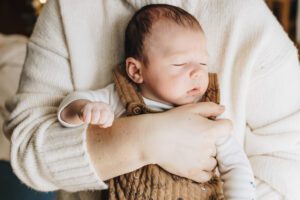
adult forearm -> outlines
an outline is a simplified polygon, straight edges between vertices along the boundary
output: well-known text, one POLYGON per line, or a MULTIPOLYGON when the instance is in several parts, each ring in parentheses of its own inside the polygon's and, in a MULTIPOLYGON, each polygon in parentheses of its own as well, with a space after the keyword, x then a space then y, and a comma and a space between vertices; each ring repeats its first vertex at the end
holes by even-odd
POLYGON ((103 129, 98 126, 90 125, 87 132, 87 146, 91 159, 98 174, 102 180, 106 180, 135 170, 143 166, 151 163, 149 158, 145 156, 142 149, 143 139, 145 131, 145 122, 146 116, 140 116, 136 117, 119 118, 115 120, 113 126, 105 129, 103 129))
POLYGON ((200 115, 215 116, 223 112, 225 109, 220 109, 218 105, 210 103, 201 103, 180 107, 163 113, 155 114, 148 114, 131 117, 116 119, 112 127, 106 129, 102 129, 96 126, 89 126, 87 133, 87 146, 90 157, 98 174, 103 181, 135 170, 150 163, 158 165, 171 173, 194 180, 198 182, 205 182, 209 180, 211 176, 211 170, 215 168, 216 162, 214 158, 215 146, 215 139, 219 137, 223 137, 231 132, 231 126, 229 120, 223 120, 211 121, 200 115))

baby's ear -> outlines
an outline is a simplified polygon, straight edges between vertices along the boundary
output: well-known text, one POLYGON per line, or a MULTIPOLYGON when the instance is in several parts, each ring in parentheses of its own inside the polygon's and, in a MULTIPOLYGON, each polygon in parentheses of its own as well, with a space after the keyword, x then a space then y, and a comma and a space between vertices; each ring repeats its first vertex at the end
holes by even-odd
POLYGON ((126 60, 126 71, 130 79, 134 82, 140 84, 143 82, 142 71, 141 72, 142 64, 142 63, 136 59, 132 57, 128 57, 126 60))

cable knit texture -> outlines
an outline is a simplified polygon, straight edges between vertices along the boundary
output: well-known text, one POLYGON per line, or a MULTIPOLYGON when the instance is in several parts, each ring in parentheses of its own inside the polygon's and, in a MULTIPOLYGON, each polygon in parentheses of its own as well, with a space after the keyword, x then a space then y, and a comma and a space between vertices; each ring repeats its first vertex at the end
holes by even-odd
MULTIPOLYGON (((60 127, 55 114, 62 99, 71 91, 101 88, 111 82, 111 70, 123 57, 123 36, 126 24, 135 10, 147 3, 169 3, 180 6, 192 13, 200 22, 207 36, 210 58, 209 63, 210 71, 217 73, 220 80, 222 99, 221 103, 227 107, 222 117, 230 118, 234 123, 234 135, 244 147, 249 157, 257 182, 257 197, 262 200, 299 199, 300 191, 297 187, 300 183, 300 124, 300 92, 300 71, 296 49, 265 4, 263 0, 188 0, 184 1, 152 0, 120 0, 110 1, 88 0, 50 0, 45 6, 29 42, 27 55, 17 95, 6 103, 6 107, 11 113, 4 126, 6 134, 11 141, 11 161, 14 171, 24 183, 36 189, 45 191, 61 189, 75 191, 105 188, 100 174, 96 174, 86 150, 85 134, 86 127, 82 126, 68 129, 60 127)), ((62 193, 63 199, 95 199, 100 193, 81 192, 73 194, 62 193)))

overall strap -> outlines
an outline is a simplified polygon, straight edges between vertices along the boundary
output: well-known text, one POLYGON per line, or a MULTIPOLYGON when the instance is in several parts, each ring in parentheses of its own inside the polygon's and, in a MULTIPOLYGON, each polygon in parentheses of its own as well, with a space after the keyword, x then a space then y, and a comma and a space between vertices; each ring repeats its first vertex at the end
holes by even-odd
POLYGON ((125 108, 127 112, 126 114, 129 116, 134 115, 143 114, 151 112, 156 112, 147 108, 144 102, 142 97, 138 91, 138 89, 134 83, 132 83, 132 81, 127 78, 127 76, 118 69, 114 69, 113 72, 113 80, 116 86, 116 89, 121 101, 125 108))
POLYGON ((219 87, 218 78, 216 73, 209 73, 209 83, 208 88, 206 92, 201 100, 201 102, 213 102, 217 104, 221 103, 220 102, 220 91, 219 87))

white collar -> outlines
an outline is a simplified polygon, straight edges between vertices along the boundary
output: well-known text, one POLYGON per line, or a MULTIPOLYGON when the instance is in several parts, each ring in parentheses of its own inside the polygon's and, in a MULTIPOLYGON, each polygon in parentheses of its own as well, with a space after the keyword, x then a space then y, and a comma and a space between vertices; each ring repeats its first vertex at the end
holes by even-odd
POLYGON ((173 108, 175 106, 168 104, 166 104, 156 101, 143 97, 143 99, 144 101, 147 106, 148 107, 153 110, 158 111, 163 111, 168 110, 173 108))

